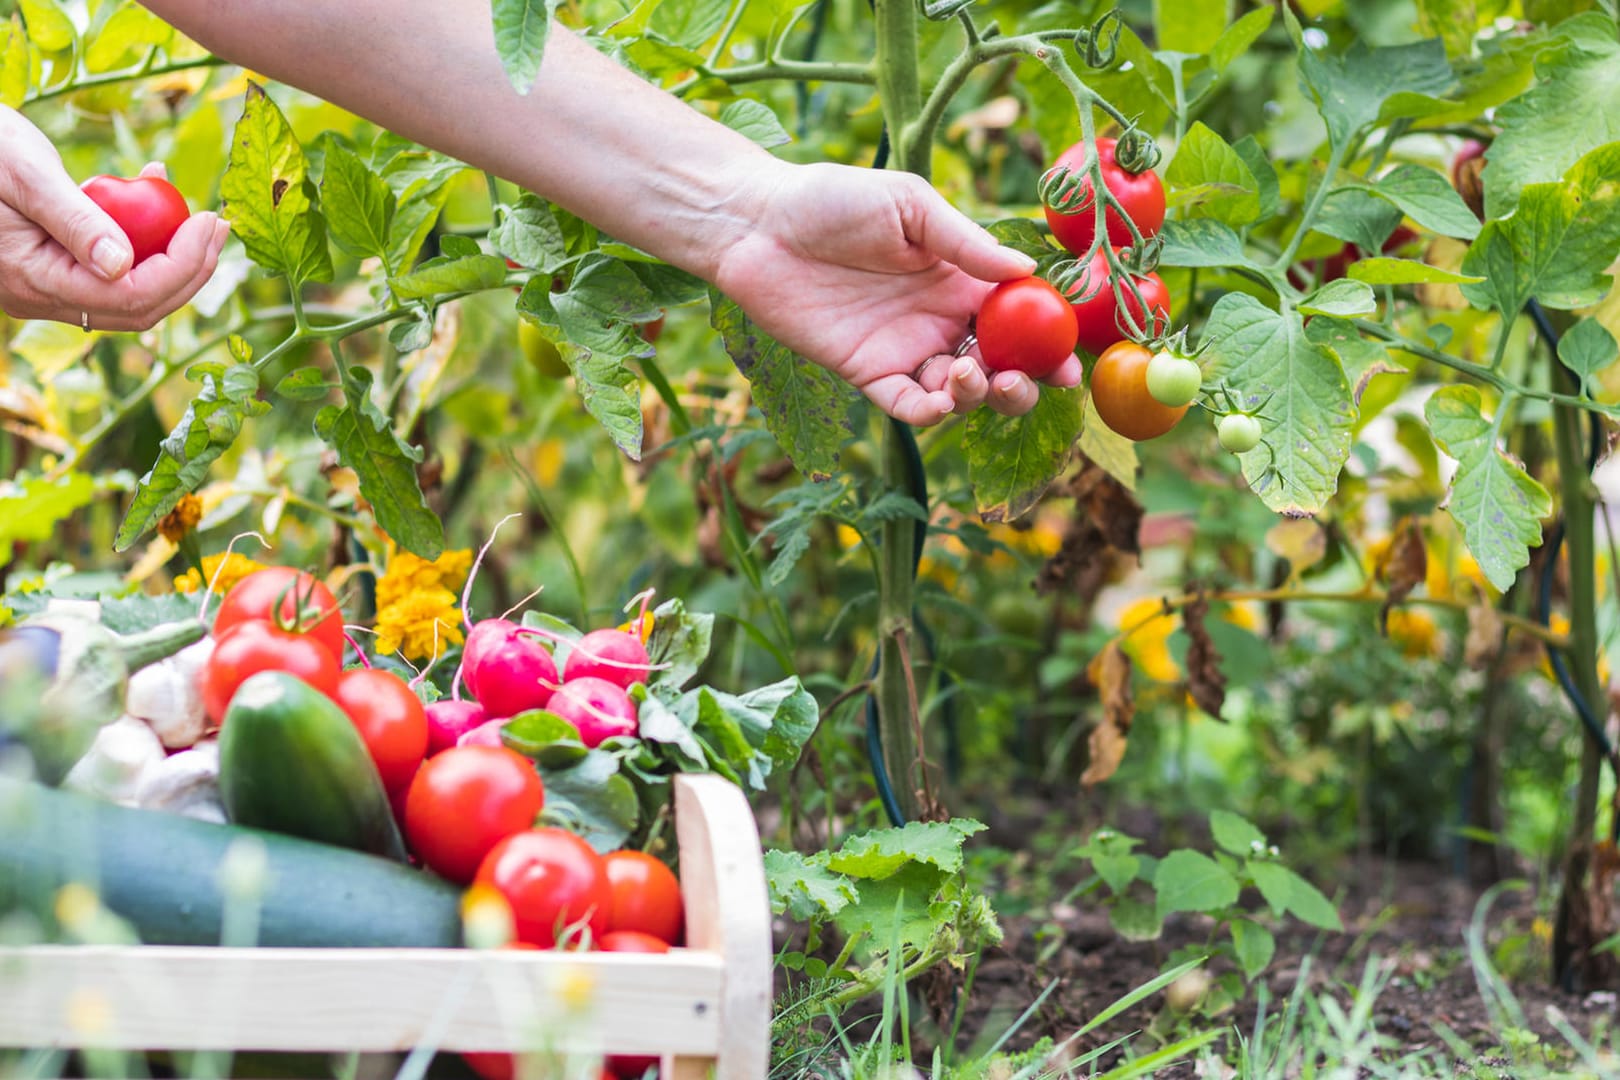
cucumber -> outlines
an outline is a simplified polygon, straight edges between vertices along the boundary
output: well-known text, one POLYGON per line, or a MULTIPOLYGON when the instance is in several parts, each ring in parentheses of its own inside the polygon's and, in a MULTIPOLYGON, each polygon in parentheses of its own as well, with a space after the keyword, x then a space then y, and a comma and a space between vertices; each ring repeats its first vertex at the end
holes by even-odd
POLYGON ((460 889, 435 877, 380 858, 271 832, 207 823, 164 813, 120 807, 88 797, 0 777, 0 916, 26 909, 50 926, 56 890, 75 880, 96 886, 103 904, 130 923, 146 944, 218 945, 225 903, 217 879, 229 844, 242 837, 258 837, 267 853, 266 886, 261 900, 259 944, 288 947, 455 947, 461 945, 460 889))
POLYGON ((407 854, 381 779, 358 730, 337 704, 293 675, 279 671, 262 671, 247 678, 236 691, 221 723, 219 787, 228 818, 236 824, 262 828, 405 861, 407 854))

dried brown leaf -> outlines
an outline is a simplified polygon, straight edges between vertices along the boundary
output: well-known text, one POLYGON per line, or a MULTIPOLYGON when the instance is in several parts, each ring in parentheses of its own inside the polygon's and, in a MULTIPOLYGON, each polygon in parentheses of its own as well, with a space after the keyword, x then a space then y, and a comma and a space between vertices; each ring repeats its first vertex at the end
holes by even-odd
POLYGON ((1088 665, 1088 675, 1098 691, 1104 714, 1089 736, 1090 762, 1080 778, 1083 785, 1090 786, 1105 781, 1114 774, 1123 758, 1134 716, 1134 702, 1131 685, 1131 662, 1116 640, 1108 644, 1088 665))
POLYGON ((1209 633, 1205 622, 1209 605, 1201 590, 1195 600, 1184 607, 1182 613, 1184 631, 1188 635, 1189 643, 1186 655, 1187 687, 1196 704, 1205 712, 1218 719, 1223 706, 1227 680, 1220 668, 1221 657, 1209 633))

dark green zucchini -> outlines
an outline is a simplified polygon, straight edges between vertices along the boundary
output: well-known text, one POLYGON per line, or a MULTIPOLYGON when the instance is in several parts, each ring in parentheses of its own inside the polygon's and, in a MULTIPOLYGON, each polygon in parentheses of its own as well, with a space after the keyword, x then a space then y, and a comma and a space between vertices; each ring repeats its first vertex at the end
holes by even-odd
POLYGON ((147 944, 219 944, 224 900, 218 883, 219 867, 232 840, 251 835, 262 841, 268 857, 266 886, 261 901, 259 943, 267 946, 350 947, 453 947, 461 944, 460 889, 435 877, 389 860, 333 846, 259 830, 212 824, 158 812, 130 809, 25 782, 0 778, 0 915, 26 908, 50 924, 56 891, 75 880, 95 886, 105 906, 131 923, 147 944))

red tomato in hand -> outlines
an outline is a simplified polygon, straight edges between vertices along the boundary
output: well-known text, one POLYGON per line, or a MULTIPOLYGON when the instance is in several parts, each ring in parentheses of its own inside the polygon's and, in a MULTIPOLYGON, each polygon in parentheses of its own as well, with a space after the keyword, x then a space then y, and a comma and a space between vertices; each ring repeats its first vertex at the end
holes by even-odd
POLYGON ((298 629, 324 646, 341 664, 345 648, 342 613, 334 594, 321 582, 308 573, 285 567, 270 567, 245 576, 224 596, 215 618, 213 633, 217 639, 241 621, 266 620, 288 629, 298 629))
POLYGON ((342 672, 333 697, 359 730, 387 790, 392 793, 408 787, 425 755, 428 741, 428 723, 422 702, 402 678, 391 672, 380 669, 356 669, 342 672))
POLYGON ((338 662, 326 648, 310 636, 282 630, 265 620, 248 620, 238 624, 216 639, 216 646, 199 675, 200 689, 207 714, 214 723, 220 723, 236 690, 250 675, 267 670, 288 672, 328 696, 335 694, 340 672, 338 662))
POLYGON ((642 851, 622 850, 604 856, 604 862, 612 893, 611 915, 608 921, 608 931, 638 931, 672 945, 680 940, 683 923, 683 903, 679 884, 673 872, 659 859, 642 851))
POLYGON ((406 799, 405 832, 411 848, 434 872, 462 884, 472 880, 486 854, 505 838, 531 828, 544 803, 543 785, 535 768, 527 759, 505 747, 468 745, 451 748, 423 762, 411 783, 406 799))
POLYGON ((588 928, 593 941, 606 931, 612 896, 602 858, 579 836, 558 828, 538 828, 510 835, 492 847, 477 868, 476 883, 497 888, 512 907, 517 939, 550 949, 581 925, 588 928))
POLYGON ((133 263, 137 265, 155 255, 164 253, 177 230, 188 218, 190 213, 184 198, 172 184, 160 177, 152 176, 129 179, 107 176, 96 176, 85 182, 81 187, 88 197, 109 214, 129 239, 133 250, 133 263))
POLYGON ((1134 342, 1122 341, 1111 346, 1103 352, 1091 373, 1090 388, 1093 404, 1105 424, 1115 432, 1135 441, 1151 439, 1164 434, 1176 425, 1188 409, 1188 405, 1173 408, 1163 405, 1152 396, 1147 385, 1147 369, 1153 354, 1150 350, 1134 342))
MULTIPOLYGON (((1151 169, 1135 175, 1126 171, 1115 161, 1116 139, 1101 137, 1096 140, 1105 185, 1135 224, 1144 239, 1154 236, 1163 225, 1166 209, 1165 193, 1161 179, 1151 169)), ((1082 204, 1072 212, 1061 213, 1049 207, 1044 210, 1054 236, 1063 247, 1075 255, 1084 255, 1089 249, 1095 235, 1095 208, 1088 174, 1081 182, 1082 204)), ((1130 230, 1117 210, 1109 207, 1105 218, 1108 243, 1117 246, 1127 246, 1134 242, 1130 230)), ((1068 168, 1072 173, 1081 174, 1089 167, 1085 143, 1081 141, 1064 151, 1054 163, 1068 168)))
MULTIPOLYGON (((1084 297, 1073 304, 1078 326, 1077 345, 1094 355, 1099 355, 1117 341, 1126 340, 1125 321, 1114 293, 1106 251, 1100 248, 1092 256, 1084 286, 1092 295, 1086 296, 1078 283, 1069 295, 1084 297)), ((1133 317, 1137 326, 1144 328, 1150 336, 1160 334, 1169 327, 1168 289, 1158 274, 1152 272, 1134 280, 1153 317, 1151 325, 1128 288, 1124 290, 1125 308, 1133 317)))
POLYGON ((1057 289, 1041 278, 1027 277, 1000 283, 987 295, 977 315, 975 330, 984 362, 992 371, 1016 370, 1038 379, 1052 374, 1074 351, 1078 330, 1073 308, 1057 289))

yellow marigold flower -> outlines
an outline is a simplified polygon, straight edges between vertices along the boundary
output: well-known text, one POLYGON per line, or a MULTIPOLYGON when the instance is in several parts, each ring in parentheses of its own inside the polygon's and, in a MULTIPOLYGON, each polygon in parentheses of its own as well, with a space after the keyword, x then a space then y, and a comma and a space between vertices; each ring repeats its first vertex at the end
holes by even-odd
POLYGON ((1164 613, 1161 598, 1150 595, 1133 602, 1120 613, 1118 624, 1120 630, 1128 633, 1121 646, 1146 677, 1161 682, 1176 682, 1181 676, 1181 669, 1171 657, 1167 644, 1169 636, 1178 628, 1179 620, 1174 616, 1164 613))
POLYGON ((175 578, 174 589, 182 593, 193 593, 206 588, 213 582, 217 594, 222 595, 229 592, 232 587, 248 575, 265 568, 264 564, 235 552, 203 556, 201 574, 194 568, 175 578))
POLYGON ((395 603, 411 592, 438 589, 458 591, 464 583, 471 567, 473 554, 470 549, 445 550, 436 559, 429 561, 408 552, 392 552, 385 571, 377 583, 376 595, 379 607, 385 607, 395 603))
POLYGON ((948 591, 954 589, 958 581, 957 571, 951 563, 925 554, 918 564, 918 577, 935 581, 948 591))
POLYGON ((446 588, 426 588, 412 590, 380 609, 376 624, 376 648, 379 653, 388 654, 400 651, 407 660, 417 661, 435 658, 451 645, 462 643, 461 615, 456 606, 457 597, 446 588))
POLYGON ((846 550, 858 546, 861 542, 860 533, 851 526, 839 524, 836 529, 837 536, 841 547, 846 550))
POLYGON ((628 633, 636 633, 643 646, 649 641, 654 628, 654 617, 652 612, 648 611, 639 617, 639 632, 636 626, 638 619, 633 619, 619 625, 616 629, 628 633))
POLYGON ((202 516, 203 506, 201 498, 194 494, 188 493, 181 498, 174 508, 158 522, 157 530, 163 538, 174 544, 179 544, 189 532, 195 529, 202 516))
POLYGON ((1400 647, 1404 655, 1412 658, 1433 655, 1438 651, 1439 630, 1433 618, 1425 612, 1396 607, 1389 612, 1387 623, 1388 635, 1391 641, 1400 647))

